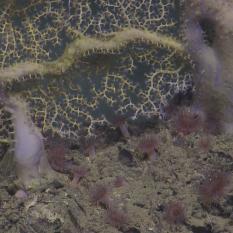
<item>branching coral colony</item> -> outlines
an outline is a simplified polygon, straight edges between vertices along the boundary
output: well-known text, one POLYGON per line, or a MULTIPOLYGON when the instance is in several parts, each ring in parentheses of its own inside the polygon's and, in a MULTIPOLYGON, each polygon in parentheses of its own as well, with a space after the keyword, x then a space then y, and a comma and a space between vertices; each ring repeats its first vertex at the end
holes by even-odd
MULTIPOLYGON (((208 135, 232 130, 233 88, 233 48, 232 44, 233 26, 233 2, 229 0, 205 0, 181 1, 184 10, 183 27, 180 29, 175 17, 176 11, 173 1, 161 0, 129 1, 125 11, 123 0, 117 0, 114 5, 106 1, 99 1, 99 11, 97 15, 89 1, 69 1, 68 7, 59 0, 48 1, 34 0, 28 5, 23 4, 19 10, 14 0, 4 4, 0 11, 0 56, 1 71, 0 76, 1 87, 5 90, 0 93, 2 108, 0 112, 3 117, 6 110, 12 114, 15 137, 14 153, 18 171, 18 176, 25 185, 41 177, 43 173, 52 174, 52 168, 57 171, 72 174, 71 187, 76 188, 89 171, 86 167, 71 165, 65 159, 66 151, 61 143, 48 149, 48 163, 44 148, 43 136, 51 133, 63 137, 80 140, 80 132, 85 131, 87 138, 83 145, 83 151, 91 157, 97 157, 93 137, 96 125, 109 124, 103 112, 111 111, 119 113, 114 122, 125 138, 130 139, 131 135, 128 130, 124 115, 132 118, 161 116, 161 107, 165 109, 170 99, 176 94, 190 89, 190 77, 194 76, 196 91, 193 107, 180 108, 175 116, 170 114, 173 127, 183 137, 202 131, 208 135), (179 40, 181 29, 185 45, 179 40), (21 20, 17 24, 14 19, 21 20), (145 71, 141 74, 140 68, 145 71), (123 16, 118 12, 124 12, 123 16)), ((108 223, 119 229, 130 223, 127 213, 118 207, 110 197, 113 187, 124 187, 125 179, 119 175, 111 186, 99 182, 89 190, 91 202, 106 209, 108 223)), ((215 170, 215 174, 208 175, 198 189, 202 203, 209 205, 223 197, 230 183, 230 175, 215 170)), ((164 216, 169 225, 186 223, 185 208, 181 202, 174 200, 167 204, 164 216)), ((137 149, 149 158, 148 164, 156 159, 160 142, 156 136, 152 134, 142 139, 138 144, 137 149)), ((5 132, 4 124, 10 124, 3 119, 0 132, 5 132)), ((204 150, 208 150, 209 146, 202 142, 204 150)), ((1 135, 2 142, 6 142, 5 135, 1 135)), ((15 196, 24 196, 19 193, 15 196)))

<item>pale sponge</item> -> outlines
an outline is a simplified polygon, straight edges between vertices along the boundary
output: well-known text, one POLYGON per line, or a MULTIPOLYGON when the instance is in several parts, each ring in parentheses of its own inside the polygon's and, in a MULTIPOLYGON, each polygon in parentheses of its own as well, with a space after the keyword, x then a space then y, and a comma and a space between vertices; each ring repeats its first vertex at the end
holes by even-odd
POLYGON ((188 51, 192 58, 196 63, 198 65, 197 70, 199 74, 199 76, 202 76, 203 81, 207 81, 214 85, 216 84, 216 80, 220 80, 221 79, 222 69, 221 64, 218 57, 217 51, 213 48, 207 45, 205 40, 204 37, 204 33, 198 21, 198 17, 193 16, 186 19, 186 24, 183 31, 184 39, 185 37, 187 51, 188 51))
POLYGON ((34 124, 31 119, 28 115, 28 109, 27 104, 23 101, 15 97, 9 97, 5 102, 5 106, 6 110, 12 113, 15 133, 15 144, 14 149, 15 159, 17 166, 17 173, 20 180, 26 185, 30 185, 34 180, 39 178, 42 173, 47 173, 51 171, 45 152, 44 147, 43 139, 42 135, 39 130, 34 124))
POLYGON ((233 133, 233 74, 233 22, 233 0, 194 0, 192 1, 185 1, 184 15, 185 19, 183 32, 184 40, 186 44, 186 48, 195 65, 195 78, 198 100, 202 106, 205 105, 205 108, 208 109, 209 115, 215 115, 217 119, 221 120, 223 131, 227 133, 233 133), (210 106, 212 107, 211 114, 209 113, 210 106), (212 104, 214 97, 215 99, 215 105, 212 104))

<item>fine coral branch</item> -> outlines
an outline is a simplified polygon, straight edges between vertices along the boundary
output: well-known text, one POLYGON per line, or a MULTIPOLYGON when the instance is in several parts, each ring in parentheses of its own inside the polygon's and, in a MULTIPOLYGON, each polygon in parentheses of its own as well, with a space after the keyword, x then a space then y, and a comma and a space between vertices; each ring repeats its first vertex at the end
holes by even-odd
POLYGON ((173 49, 180 53, 184 53, 184 49, 182 44, 173 38, 154 32, 130 28, 127 28, 123 30, 115 33, 105 34, 103 38, 93 38, 82 36, 80 36, 68 45, 65 50, 62 56, 56 60, 51 62, 39 63, 32 63, 28 62, 17 64, 13 66, 2 69, 0 75, 0 81, 3 85, 8 82, 19 79, 27 75, 32 74, 42 74, 40 75, 53 74, 58 75, 63 73, 69 69, 77 59, 81 57, 91 51, 100 50, 104 53, 108 53, 110 51, 120 49, 128 45, 129 43, 141 41, 158 47, 162 46, 173 49))
POLYGON ((0 144, 8 144, 6 145, 10 144, 10 140, 6 139, 0 139, 0 144))

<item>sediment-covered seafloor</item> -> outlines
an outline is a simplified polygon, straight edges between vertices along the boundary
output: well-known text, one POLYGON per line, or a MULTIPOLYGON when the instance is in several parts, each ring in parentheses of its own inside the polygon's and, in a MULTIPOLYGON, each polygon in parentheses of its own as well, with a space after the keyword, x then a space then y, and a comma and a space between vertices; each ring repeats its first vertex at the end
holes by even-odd
POLYGON ((105 233, 118 232, 139 232, 144 233, 161 232, 166 233, 175 232, 194 233, 215 232, 232 232, 232 208, 233 188, 231 183, 226 196, 217 203, 207 207, 203 205, 198 188, 207 170, 219 169, 223 172, 231 172, 233 164, 232 150, 233 146, 232 138, 225 135, 211 138, 211 143, 207 152, 199 143, 202 135, 196 134, 174 143, 174 138, 169 130, 164 125, 160 125, 156 120, 139 127, 130 124, 131 139, 127 142, 117 130, 106 130, 103 136, 104 140, 99 140, 96 149, 96 156, 90 159, 74 147, 67 152, 67 160, 74 160, 74 163, 86 168, 89 172, 73 187, 72 179, 66 175, 58 176, 54 181, 46 183, 40 186, 26 190, 26 198, 17 198, 15 194, 20 187, 15 182, 16 178, 13 172, 6 176, 1 175, 1 183, 0 187, 1 197, 1 210, 0 227, 3 232, 73 232, 101 232, 105 233), (90 192, 96 184, 103 184, 109 187, 113 186, 109 192, 109 198, 124 211, 125 222, 116 220, 112 226, 108 219, 108 214, 106 206, 92 203, 90 192), (154 161, 148 161, 136 150, 138 141, 146 135, 155 133, 158 135, 161 141, 158 148, 158 158, 154 161), (169 224, 165 217, 165 207, 171 201, 180 201, 185 209, 185 224, 169 224), (119 176, 124 178, 125 182, 118 182, 118 186, 114 187, 114 182, 119 176))

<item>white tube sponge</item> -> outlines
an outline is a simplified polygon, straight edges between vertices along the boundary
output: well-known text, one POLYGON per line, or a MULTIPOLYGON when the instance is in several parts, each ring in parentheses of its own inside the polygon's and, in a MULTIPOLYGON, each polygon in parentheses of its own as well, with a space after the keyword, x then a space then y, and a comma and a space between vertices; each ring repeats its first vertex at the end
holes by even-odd
POLYGON ((233 39, 233 0, 194 0, 192 1, 186 1, 184 13, 185 20, 184 31, 184 38, 189 52, 194 61, 198 63, 200 69, 204 70, 205 72, 204 78, 211 84, 216 84, 216 80, 221 81, 214 86, 224 94, 229 95, 232 93, 233 79, 232 70, 233 72, 233 47, 232 43, 233 39), (202 31, 201 24, 204 21, 209 21, 212 25, 207 29, 215 31, 212 39, 211 45, 208 45, 205 40, 205 32, 202 31))
POLYGON ((186 13, 186 18, 183 33, 186 44, 187 50, 191 56, 192 59, 196 62, 197 66, 198 75, 196 76, 202 77, 202 81, 206 81, 212 84, 212 85, 217 83, 215 82, 221 80, 222 70, 222 66, 220 61, 216 50, 208 45, 205 40, 203 31, 200 24, 202 17, 211 20, 216 20, 211 18, 209 13, 204 11, 204 9, 200 10, 199 14, 191 13, 189 8, 186 13))
POLYGON ((191 1, 185 1, 184 15, 185 19, 183 35, 186 43, 186 47, 192 59, 197 66, 195 80, 197 88, 197 94, 202 97, 196 98, 207 106, 212 104, 202 100, 207 99, 212 102, 214 100, 208 97, 209 96, 214 95, 218 103, 213 109, 213 114, 221 116, 222 121, 225 126, 225 132, 229 131, 233 132, 233 119, 232 115, 233 103, 233 25, 233 0, 195 0, 191 1), (201 74, 200 70, 205 72, 201 74))
POLYGON ((42 173, 46 173, 51 170, 49 165, 47 159, 44 148, 43 138, 38 128, 34 125, 32 121, 28 115, 28 108, 25 102, 14 97, 11 97, 5 101, 5 106, 6 110, 12 113, 15 133, 15 146, 14 150, 15 158, 17 166, 17 171, 19 179, 26 185, 29 185, 34 179, 38 179, 42 173))

